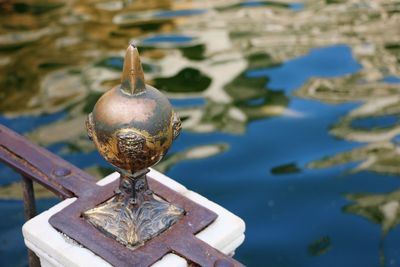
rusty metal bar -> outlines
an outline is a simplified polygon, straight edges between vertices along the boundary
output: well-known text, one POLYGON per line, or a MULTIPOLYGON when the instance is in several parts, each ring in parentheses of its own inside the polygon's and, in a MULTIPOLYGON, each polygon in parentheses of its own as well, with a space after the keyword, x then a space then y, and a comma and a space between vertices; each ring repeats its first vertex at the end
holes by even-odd
POLYGON ((95 183, 95 178, 68 162, 58 156, 43 148, 30 142, 26 139, 8 128, 0 124, 0 161, 6 164, 22 175, 37 182, 63 199, 81 195, 95 183))
POLYGON ((36 208, 35 199, 32 180, 23 176, 22 177, 22 185, 23 193, 24 209, 25 219, 28 220, 36 216, 36 208))
MULTIPOLYGON (((23 192, 24 212, 26 221, 36 216, 36 206, 34 193, 33 182, 32 180, 23 176, 22 177, 22 181, 21 181, 23 192)), ((40 261, 36 254, 29 249, 28 250, 28 257, 29 267, 40 267, 40 261)))

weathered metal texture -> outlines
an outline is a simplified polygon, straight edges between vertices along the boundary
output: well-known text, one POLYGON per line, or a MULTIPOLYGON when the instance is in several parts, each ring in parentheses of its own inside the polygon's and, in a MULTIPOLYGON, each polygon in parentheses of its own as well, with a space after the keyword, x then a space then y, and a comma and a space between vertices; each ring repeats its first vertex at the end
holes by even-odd
POLYGON ((0 124, 0 161, 6 164, 22 175, 37 182, 63 199, 81 195, 95 183, 95 178, 54 154, 49 151, 30 142, 20 135, 0 124))
MULTIPOLYGON (((36 216, 36 206, 34 192, 33 185, 33 181, 23 176, 22 177, 22 185, 23 193, 24 209, 25 219, 28 220, 36 216)), ((28 262, 30 267, 40 267, 40 261, 38 257, 29 249, 28 250, 28 262)))
POLYGON ((156 236, 167 229, 181 218, 184 214, 184 210, 176 205, 154 197, 153 191, 149 189, 145 173, 141 177, 133 179, 122 176, 120 179, 120 184, 115 196, 109 200, 83 213, 83 217, 101 231, 125 245, 131 248, 141 246, 148 240, 156 236))
POLYGON ((22 187, 23 195, 24 207, 24 211, 25 219, 28 220, 36 216, 36 206, 34 192, 33 185, 33 181, 23 176, 22 177, 22 187))
POLYGON ((156 89, 145 84, 143 71, 138 51, 133 45, 129 45, 125 57, 121 83, 103 94, 95 105, 93 111, 88 117, 86 125, 89 136, 93 141, 100 154, 109 162, 121 170, 132 173, 144 170, 160 161, 170 147, 174 138, 179 134, 180 126, 180 120, 173 110, 166 96, 156 89))
POLYGON ((172 252, 187 259, 191 266, 242 266, 240 263, 231 258, 198 239, 193 235, 204 229, 218 217, 211 211, 179 194, 149 177, 149 187, 159 196, 169 202, 179 205, 186 211, 185 216, 174 225, 158 236, 146 242, 144 246, 132 250, 115 240, 106 236, 80 216, 85 211, 98 205, 114 196, 114 190, 118 188, 119 180, 105 186, 98 186, 94 178, 88 174, 45 149, 31 143, 23 137, 4 126, 0 124, 0 160, 8 165, 19 173, 30 179, 41 184, 61 198, 79 197, 75 202, 52 217, 50 221, 53 226, 77 241, 101 257, 115 266, 149 266, 167 253, 172 252))
POLYGON ((240 263, 218 251, 194 236, 196 234, 213 222, 218 217, 215 213, 203 207, 154 180, 148 177, 150 188, 160 197, 169 202, 183 207, 186 213, 178 222, 156 237, 147 241, 144 245, 133 250, 125 246, 116 240, 108 237, 86 221, 82 216, 82 212, 95 207, 111 198, 119 185, 118 180, 106 186, 98 186, 94 187, 83 196, 57 214, 50 218, 50 224, 57 229, 75 240, 115 266, 149 266, 157 261, 170 252, 177 254, 200 266, 218 266, 218 260, 222 260, 230 266, 242 266, 240 263))
POLYGON ((100 154, 122 174, 117 196, 83 213, 84 217, 97 228, 109 236, 130 247, 136 247, 161 233, 177 222, 185 211, 177 205, 156 199, 148 187, 145 174, 148 168, 160 161, 167 152, 173 141, 179 134, 181 127, 179 118, 173 110, 168 98, 155 88, 145 84, 144 75, 137 47, 131 44, 127 49, 125 57, 121 83, 103 94, 95 105, 93 111, 88 117, 86 124, 88 135, 93 141, 100 154))

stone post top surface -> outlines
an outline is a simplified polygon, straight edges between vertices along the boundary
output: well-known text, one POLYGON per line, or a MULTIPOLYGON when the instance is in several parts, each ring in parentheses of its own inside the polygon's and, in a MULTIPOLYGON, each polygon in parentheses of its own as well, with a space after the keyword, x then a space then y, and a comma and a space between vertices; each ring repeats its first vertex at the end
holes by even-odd
MULTIPOLYGON (((30 220, 24 224, 23 229, 24 240, 27 246, 38 255, 43 266, 112 266, 89 250, 80 246, 75 242, 54 229, 48 221, 51 216, 74 202, 77 198, 71 198, 65 200, 30 220)), ((218 218, 210 225, 195 236, 217 249, 228 255, 233 255, 234 251, 244 240, 245 224, 243 220, 219 205, 194 192, 189 190, 184 186, 161 173, 151 169, 149 176, 188 198, 195 202, 208 208, 218 214, 218 218)), ((185 259, 170 252, 152 266, 158 267, 177 266, 181 267, 188 266, 185 259)), ((99 185, 105 185, 119 178, 119 173, 113 173, 96 183, 99 185)))

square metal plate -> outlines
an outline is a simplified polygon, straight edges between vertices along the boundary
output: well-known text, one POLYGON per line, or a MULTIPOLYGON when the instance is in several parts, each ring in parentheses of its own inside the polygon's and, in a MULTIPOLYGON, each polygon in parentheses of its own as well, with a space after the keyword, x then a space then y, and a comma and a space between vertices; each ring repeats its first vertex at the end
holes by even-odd
POLYGON ((82 195, 73 203, 58 213, 52 216, 49 221, 52 226, 95 253, 114 266, 150 266, 159 260, 165 255, 171 252, 183 257, 192 265, 209 266, 216 266, 223 258, 225 266, 241 266, 241 264, 198 239, 194 235, 204 229, 217 218, 217 214, 187 198, 148 176, 149 187, 153 190, 156 195, 171 203, 178 205, 184 209, 186 213, 180 220, 158 236, 150 240, 146 241, 144 245, 133 250, 126 247, 117 241, 105 235, 89 223, 82 217, 82 213, 87 210, 93 208, 114 196, 114 190, 118 188, 118 180, 104 186, 94 185, 82 195))

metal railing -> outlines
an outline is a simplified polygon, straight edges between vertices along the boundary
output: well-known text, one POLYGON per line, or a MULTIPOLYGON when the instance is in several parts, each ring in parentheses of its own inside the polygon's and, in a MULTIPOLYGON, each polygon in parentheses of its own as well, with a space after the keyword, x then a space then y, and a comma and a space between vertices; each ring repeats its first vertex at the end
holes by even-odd
MULTIPOLYGON (((96 179, 80 169, 47 150, 32 143, 20 135, 0 124, 0 160, 22 176, 23 197, 25 216, 27 221, 36 215, 35 199, 33 187, 33 182, 37 182, 62 199, 74 197, 78 198, 73 209, 63 210, 50 218, 49 223, 54 227, 71 237, 109 262, 117 266, 126 266, 136 262, 136 266, 149 266, 167 253, 172 251, 184 258, 193 266, 244 266, 193 235, 213 222, 218 216, 213 212, 175 192, 171 189, 149 177, 149 183, 154 192, 169 202, 178 204, 185 209, 186 215, 170 229, 158 237, 158 241, 152 240, 145 246, 135 249, 133 254, 129 248, 122 245, 117 241, 102 235, 97 235, 97 229, 77 220, 73 220, 65 225, 65 218, 74 219, 79 218, 79 214, 88 205, 103 203, 107 198, 112 196, 118 185, 118 180, 104 187, 96 185, 96 179), (92 232, 87 236, 96 238, 86 238, 82 233, 92 232), (153 242, 160 242, 155 246, 153 242), (98 246, 99 241, 103 246, 98 246)), ((29 251, 29 266, 34 267, 40 266, 40 261, 34 253, 29 251)))
MULTIPOLYGON (((36 215, 36 210, 35 197, 33 187, 33 182, 37 182, 52 192, 57 196, 62 199, 73 197, 76 195, 69 188, 66 177, 75 176, 92 181, 96 180, 95 178, 49 151, 30 142, 25 138, 1 124, 0 125, 0 161, 7 165, 22 176, 21 182, 23 191, 24 214, 27 221, 36 215)), ((30 267, 39 267, 40 263, 39 259, 33 252, 28 249, 28 259, 30 267)))

